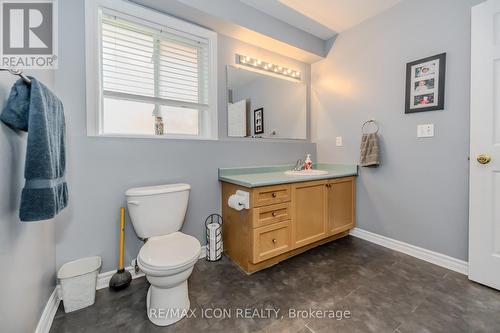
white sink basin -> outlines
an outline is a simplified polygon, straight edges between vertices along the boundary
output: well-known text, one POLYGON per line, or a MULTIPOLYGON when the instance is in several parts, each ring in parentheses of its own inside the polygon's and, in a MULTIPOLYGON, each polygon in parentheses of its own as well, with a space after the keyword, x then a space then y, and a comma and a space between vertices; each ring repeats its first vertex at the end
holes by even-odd
POLYGON ((293 176, 314 176, 327 175, 328 173, 327 171, 321 170, 311 169, 313 170, 308 170, 294 171, 290 170, 283 172, 286 174, 284 175, 293 176))

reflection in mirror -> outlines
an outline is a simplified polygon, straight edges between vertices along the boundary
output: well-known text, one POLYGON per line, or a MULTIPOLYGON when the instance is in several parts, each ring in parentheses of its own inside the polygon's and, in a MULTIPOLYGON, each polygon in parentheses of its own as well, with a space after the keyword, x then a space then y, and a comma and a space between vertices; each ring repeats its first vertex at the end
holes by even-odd
POLYGON ((301 82, 296 82, 231 66, 227 66, 228 105, 227 109, 228 121, 228 137, 251 137, 297 139, 306 139, 306 116, 306 85, 301 82))

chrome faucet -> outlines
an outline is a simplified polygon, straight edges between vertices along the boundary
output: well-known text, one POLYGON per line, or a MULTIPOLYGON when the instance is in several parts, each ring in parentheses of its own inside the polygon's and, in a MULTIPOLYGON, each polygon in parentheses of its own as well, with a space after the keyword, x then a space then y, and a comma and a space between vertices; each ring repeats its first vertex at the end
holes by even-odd
POLYGON ((295 165, 296 166, 292 168, 291 171, 299 171, 303 170, 304 166, 304 163, 302 159, 301 159, 297 160, 297 161, 295 165))

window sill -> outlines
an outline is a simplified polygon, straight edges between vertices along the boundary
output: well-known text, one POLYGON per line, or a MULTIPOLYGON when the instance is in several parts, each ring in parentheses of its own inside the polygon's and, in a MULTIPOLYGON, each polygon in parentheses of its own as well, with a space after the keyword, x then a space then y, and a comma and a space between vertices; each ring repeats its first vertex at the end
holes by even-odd
POLYGON ((309 143, 312 142, 308 139, 296 139, 274 138, 250 138, 226 137, 209 138, 211 137, 189 136, 174 135, 168 136, 140 135, 130 135, 108 134, 87 134, 87 137, 94 138, 108 138, 131 139, 145 139, 164 140, 187 141, 214 141, 237 142, 242 142, 265 143, 309 143))
POLYGON ((117 134, 98 134, 96 135, 88 134, 87 137, 106 138, 110 138, 133 139, 145 139, 168 140, 184 140, 207 141, 214 141, 219 140, 219 138, 189 135, 163 135, 165 136, 147 135, 117 134))

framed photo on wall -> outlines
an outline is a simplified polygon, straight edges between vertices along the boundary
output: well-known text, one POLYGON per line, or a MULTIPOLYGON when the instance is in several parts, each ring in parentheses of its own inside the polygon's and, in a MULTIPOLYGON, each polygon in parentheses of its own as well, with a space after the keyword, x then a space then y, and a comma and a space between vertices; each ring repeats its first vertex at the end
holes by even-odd
POLYGON ((411 113, 438 110, 444 110, 444 104, 445 79, 446 59, 446 53, 442 53, 434 56, 429 57, 408 63, 406 69, 406 87, 405 110, 406 114, 411 113))
POLYGON ((263 108, 259 108, 259 109, 254 110, 254 133, 257 134, 263 134, 264 132, 264 113, 263 115, 264 110, 263 108))

